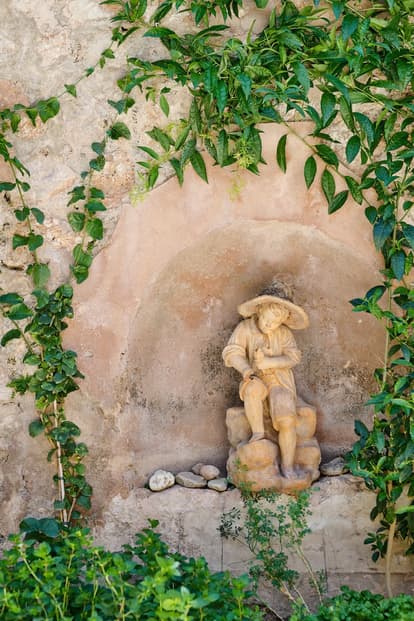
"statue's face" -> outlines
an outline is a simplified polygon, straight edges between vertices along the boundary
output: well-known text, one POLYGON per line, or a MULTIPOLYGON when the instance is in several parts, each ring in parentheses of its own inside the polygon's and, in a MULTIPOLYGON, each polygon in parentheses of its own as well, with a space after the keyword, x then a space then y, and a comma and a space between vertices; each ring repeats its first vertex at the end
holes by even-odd
POLYGON ((265 305, 260 308, 258 312, 258 326, 261 332, 265 334, 270 334, 282 325, 289 315, 289 311, 285 307, 272 304, 271 306, 265 305))

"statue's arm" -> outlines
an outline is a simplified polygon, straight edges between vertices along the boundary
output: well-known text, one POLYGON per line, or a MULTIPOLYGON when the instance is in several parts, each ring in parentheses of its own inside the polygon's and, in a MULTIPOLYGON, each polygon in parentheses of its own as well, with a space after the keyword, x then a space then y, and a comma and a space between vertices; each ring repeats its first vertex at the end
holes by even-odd
POLYGON ((222 355, 224 362, 227 367, 231 367, 237 370, 241 374, 244 380, 255 373, 251 366, 247 356, 247 336, 245 332, 243 324, 239 324, 230 338, 228 344, 224 349, 222 355))
POLYGON ((258 368, 262 370, 269 369, 291 369, 299 363, 301 359, 301 353, 297 346, 294 338, 289 329, 285 328, 282 335, 283 342, 282 345, 282 355, 278 356, 267 356, 265 351, 256 352, 255 357, 255 363, 258 368))

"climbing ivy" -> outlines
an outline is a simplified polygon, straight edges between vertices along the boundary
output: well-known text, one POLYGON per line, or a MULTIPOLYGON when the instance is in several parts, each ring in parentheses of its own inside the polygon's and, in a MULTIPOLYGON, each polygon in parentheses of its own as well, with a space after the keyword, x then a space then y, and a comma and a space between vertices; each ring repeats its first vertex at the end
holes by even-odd
MULTIPOLYGON (((287 119, 312 121, 309 137, 299 136, 309 151, 303 166, 305 186, 320 183, 329 214, 340 210, 350 198, 365 214, 372 227, 373 243, 385 260, 378 284, 352 302, 355 312, 368 312, 385 326, 384 362, 374 373, 380 388, 368 402, 375 408, 372 429, 356 422, 358 439, 348 459, 350 467, 376 494, 376 503, 370 517, 380 519, 380 527, 366 539, 373 549, 373 558, 387 557, 388 588, 394 537, 405 540, 408 553, 413 553, 414 515, 413 328, 414 294, 409 280, 413 264, 414 234, 412 215, 414 188, 414 107, 412 93, 414 83, 413 0, 387 0, 362 3, 328 0, 322 8, 316 2, 299 9, 289 0, 268 11, 269 22, 258 36, 249 31, 244 41, 231 35, 226 20, 239 14, 243 0, 164 0, 149 18, 146 0, 107 0, 102 3, 117 7, 111 41, 94 66, 85 70, 82 80, 104 66, 126 39, 137 34, 158 39, 165 49, 164 57, 152 62, 133 55, 127 59, 127 69, 118 82, 122 98, 108 102, 118 114, 126 114, 142 96, 159 104, 166 121, 148 131, 149 143, 140 145, 137 195, 143 195, 154 187, 163 166, 182 183, 188 165, 207 182, 206 152, 218 167, 229 166, 259 174, 263 161, 260 123, 281 123, 286 131, 275 146, 275 162, 284 173, 288 166, 286 147, 295 129, 287 119), (188 92, 192 101, 187 116, 172 120, 168 94, 173 83, 188 92), (169 15, 178 11, 191 15, 195 24, 191 33, 179 34, 164 24, 169 15), (331 129, 339 124, 345 139, 339 143, 331 129)), ((31 425, 31 434, 45 430, 60 464, 57 480, 63 488, 56 506, 64 520, 80 515, 71 511, 77 505, 88 508, 90 489, 84 478, 80 445, 75 442, 79 429, 63 417, 64 397, 77 386, 76 354, 63 350, 60 340, 66 317, 71 317, 72 288, 67 284, 48 292, 49 266, 39 261, 36 252, 44 240, 38 232, 45 215, 26 204, 25 196, 30 190, 25 166, 13 155, 9 135, 18 130, 22 114, 44 123, 59 113, 61 98, 66 95, 76 96, 76 83, 65 86, 62 94, 27 107, 19 105, 1 112, 0 154, 10 166, 14 181, 0 183, 0 192, 17 192, 21 205, 14 215, 28 230, 14 234, 13 247, 27 246, 34 259, 27 269, 35 288, 29 301, 14 293, 4 293, 0 301, 12 328, 3 336, 2 345, 15 338, 24 338, 27 346, 26 360, 37 368, 32 375, 12 380, 14 391, 35 393, 40 419, 31 425)), ((103 238, 103 223, 97 214, 105 209, 103 192, 91 182, 93 174, 104 167, 107 141, 131 137, 127 125, 116 118, 100 142, 92 143, 93 156, 80 184, 70 192, 68 221, 75 232, 82 234, 82 242, 73 249, 72 275, 78 283, 87 278, 96 241, 103 238)), ((256 0, 257 9, 265 9, 267 0, 256 0)))

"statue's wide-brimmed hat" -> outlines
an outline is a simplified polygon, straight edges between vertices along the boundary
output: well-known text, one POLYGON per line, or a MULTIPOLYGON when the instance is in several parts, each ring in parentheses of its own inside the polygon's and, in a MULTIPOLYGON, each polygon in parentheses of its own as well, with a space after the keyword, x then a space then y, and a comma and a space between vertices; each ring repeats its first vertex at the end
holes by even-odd
POLYGON ((239 305, 238 310, 239 314, 246 318, 250 317, 256 314, 260 306, 267 304, 275 303, 286 308, 289 312, 289 316, 283 323, 292 329, 299 330, 308 327, 309 321, 307 314, 303 309, 292 302, 287 287, 278 281, 274 281, 271 285, 261 292, 258 296, 239 305))

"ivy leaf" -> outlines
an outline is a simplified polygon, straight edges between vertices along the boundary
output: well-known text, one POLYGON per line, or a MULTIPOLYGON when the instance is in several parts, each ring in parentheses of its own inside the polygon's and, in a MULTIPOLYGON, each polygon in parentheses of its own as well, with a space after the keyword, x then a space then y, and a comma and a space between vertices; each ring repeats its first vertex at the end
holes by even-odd
POLYGON ((50 119, 57 115, 60 109, 60 105, 59 101, 56 97, 52 97, 47 100, 42 100, 37 103, 36 107, 38 111, 40 117, 43 123, 45 123, 50 119))
POLYGON ((8 192, 13 190, 16 186, 16 184, 11 182, 0 182, 0 190, 1 192, 6 191, 8 192))
POLYGON ((8 293, 0 296, 0 304, 11 305, 15 305, 20 303, 23 302, 23 297, 16 293, 8 293))
POLYGON ((31 252, 33 252, 42 245, 43 245, 43 236, 30 233, 29 237, 28 238, 28 247, 31 252))
POLYGON ((105 206, 101 201, 95 200, 90 200, 85 204, 85 208, 91 213, 94 213, 100 211, 106 211, 106 207, 105 206))
POLYGON ((374 243, 377 250, 381 250, 385 242, 389 237, 392 233, 394 228, 394 222, 389 220, 384 220, 380 217, 374 225, 373 229, 373 233, 374 243))
POLYGON ((90 267, 90 266, 92 262, 92 256, 89 252, 85 252, 82 247, 79 243, 73 250, 73 255, 75 263, 80 266, 86 267, 90 267))
POLYGON ((305 182, 307 187, 307 189, 309 189, 313 182, 316 174, 317 168, 316 162, 313 156, 309 156, 305 162, 304 171, 305 182))
POLYGON ((106 161, 104 156, 103 155, 99 155, 98 157, 93 159, 89 161, 89 165, 91 169, 96 171, 99 172, 104 169, 105 163, 106 161))
POLYGON ((324 162, 337 168, 339 163, 338 158, 334 151, 328 146, 323 144, 319 144, 315 146, 315 147, 318 154, 324 162))
POLYGON ((98 155, 102 155, 104 153, 105 147, 105 141, 100 141, 102 142, 93 142, 91 145, 92 150, 98 155))
POLYGON ((306 68, 303 64, 299 62, 292 63, 293 70, 299 82, 303 88, 305 95, 308 93, 311 84, 308 72, 306 68))
POLYGON ((322 172, 321 182, 322 188, 325 196, 329 206, 335 194, 335 187, 336 189, 335 181, 332 174, 326 169, 322 172))
POLYGON ((179 160, 175 158, 170 158, 170 163, 177 177, 178 182, 181 187, 183 183, 183 170, 179 160))
POLYGON ((195 150, 190 157, 190 161, 192 166, 195 171, 204 181, 208 183, 208 180, 206 168, 203 158, 199 151, 195 150))
POLYGON ((227 88, 226 83, 222 80, 218 80, 215 86, 214 93, 216 100, 218 111, 222 114, 225 108, 227 101, 227 88))
POLYGON ((414 250, 414 226, 404 222, 402 222, 401 225, 402 230, 405 237, 407 241, 413 250, 414 250))
POLYGON ((119 140, 117 139, 122 138, 131 139, 131 134, 129 128, 122 122, 115 122, 112 126, 107 132, 109 136, 112 140, 119 140))
POLYGON ((16 209, 14 212, 16 219, 21 222, 25 220, 26 220, 30 213, 30 212, 29 208, 25 207, 22 209, 16 209))
POLYGON ((85 214, 78 212, 70 212, 68 215, 68 220, 71 227, 75 232, 79 232, 83 230, 85 222, 85 214))
POLYGON ((358 27, 359 21, 358 17, 356 15, 346 14, 342 22, 342 28, 341 26, 342 36, 343 40, 345 41, 354 34, 358 27))
POLYGON ((347 199, 349 194, 348 190, 345 190, 338 193, 329 204, 328 207, 328 213, 331 214, 338 210, 343 206, 347 199))
POLYGON ((279 168, 285 173, 287 168, 286 159, 286 149, 287 133, 280 138, 280 139, 277 146, 276 158, 279 168))
POLYGON ((14 234, 12 240, 12 244, 13 250, 14 250, 19 247, 27 245, 28 241, 28 237, 17 234, 14 234))
POLYGON ((28 306, 23 303, 18 303, 20 304, 13 305, 7 313, 4 314, 10 319, 16 321, 20 320, 25 319, 32 316, 33 312, 28 306))
POLYGON ((20 330, 18 329, 12 329, 5 333, 1 339, 0 343, 3 347, 10 341, 14 339, 20 338, 22 334, 20 330))
POLYGON ((34 284, 37 287, 43 287, 46 283, 50 277, 50 270, 47 264, 39 263, 34 263, 31 273, 34 284))
POLYGON ((30 210, 35 219, 39 224, 43 224, 45 217, 44 212, 37 208, 31 208, 30 210))
POLYGON ((334 95, 328 92, 324 92, 321 98, 321 103, 322 121, 325 128, 327 123, 331 117, 335 109, 336 103, 336 99, 334 95))
POLYGON ((44 430, 44 426, 40 419, 36 419, 31 422, 28 427, 29 434, 31 437, 35 437, 41 434, 44 430))
POLYGON ((359 152, 360 148, 360 140, 359 136, 355 135, 348 140, 346 147, 346 150, 345 150, 347 162, 350 163, 353 161, 359 152))
POLYGON ((401 280, 404 275, 405 271, 405 264, 406 254, 401 250, 397 250, 391 257, 391 267, 397 280, 401 280))
POLYGON ((358 183, 353 178, 349 176, 345 176, 345 180, 353 198, 358 204, 362 204, 363 200, 363 195, 358 183))
POLYGON ((162 94, 161 93, 159 100, 159 102, 161 109, 167 118, 169 115, 169 113, 170 109, 168 101, 164 95, 162 94))
POLYGON ((76 86, 73 84, 64 84, 65 89, 68 93, 74 97, 77 97, 77 93, 76 86))
POLYGON ((92 219, 87 221, 86 226, 86 230, 90 237, 95 240, 103 240, 103 223, 101 219, 97 218, 92 219))

